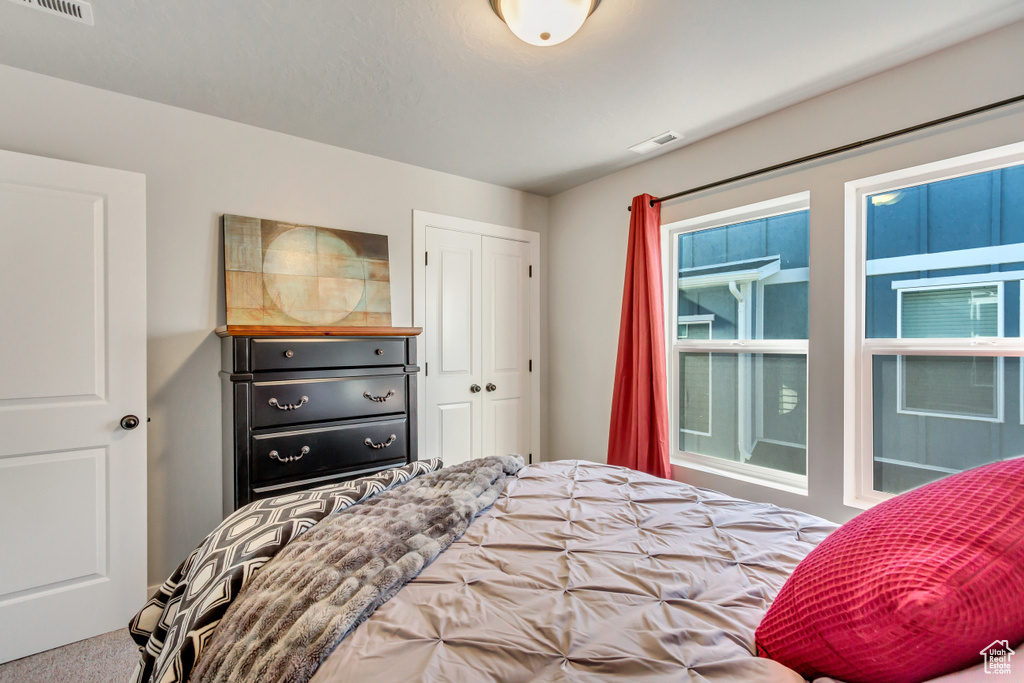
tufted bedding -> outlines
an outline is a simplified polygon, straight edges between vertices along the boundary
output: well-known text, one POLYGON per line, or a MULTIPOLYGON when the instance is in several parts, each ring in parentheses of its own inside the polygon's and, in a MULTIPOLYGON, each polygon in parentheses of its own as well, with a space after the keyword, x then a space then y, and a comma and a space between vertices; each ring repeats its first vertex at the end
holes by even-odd
POLYGON ((804 679, 776 662, 754 656, 754 632, 768 606, 798 562, 836 526, 815 517, 613 467, 577 461, 562 461, 528 467, 509 483, 497 502, 471 525, 465 534, 343 641, 321 665, 312 680, 317 683, 352 681, 582 681, 615 679, 625 681, 794 682, 804 679))

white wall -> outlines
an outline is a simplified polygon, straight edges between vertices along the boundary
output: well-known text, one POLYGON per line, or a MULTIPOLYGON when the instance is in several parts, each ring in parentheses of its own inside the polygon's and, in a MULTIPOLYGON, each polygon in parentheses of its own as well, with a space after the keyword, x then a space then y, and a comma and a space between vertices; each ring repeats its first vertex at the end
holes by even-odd
MULTIPOLYGON (((1024 22, 992 33, 553 197, 550 216, 549 289, 550 332, 549 337, 549 456, 605 461, 629 216, 626 210, 632 197, 643 192, 664 195, 1024 93, 1024 22)), ((804 497, 674 466, 675 478, 740 496, 798 508, 841 522, 858 512, 842 505, 843 437, 843 185, 846 181, 1004 144, 1024 140, 1024 106, 1018 106, 834 158, 663 205, 663 224, 806 190, 811 192, 810 236, 809 497, 804 497)))
POLYGON ((149 499, 149 583, 161 582, 221 518, 221 422, 219 382, 219 342, 212 330, 224 322, 223 261, 218 217, 228 212, 388 235, 391 259, 393 324, 411 326, 411 260, 412 210, 417 209, 542 232, 542 255, 545 251, 548 199, 387 160, 6 67, 0 65, 0 148, 8 150, 145 173, 147 178, 148 268, 149 499))

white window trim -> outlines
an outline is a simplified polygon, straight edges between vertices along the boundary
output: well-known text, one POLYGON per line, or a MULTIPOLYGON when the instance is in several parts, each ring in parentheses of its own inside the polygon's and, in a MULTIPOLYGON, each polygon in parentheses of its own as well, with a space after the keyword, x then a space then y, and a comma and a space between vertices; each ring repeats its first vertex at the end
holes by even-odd
MULTIPOLYGON (((1005 403, 1004 388, 1004 362, 1002 357, 997 358, 996 379, 994 388, 996 414, 992 416, 971 415, 956 413, 905 408, 905 363, 907 356, 897 356, 897 414, 997 423, 1003 423, 1005 403)), ((955 276, 958 282, 951 284, 919 284, 929 281, 925 279, 916 280, 912 286, 896 288, 897 296, 897 322, 896 326, 897 338, 902 339, 902 324, 903 296, 904 292, 959 289, 968 289, 983 285, 997 285, 997 336, 993 339, 1001 339, 1004 334, 1004 282, 986 277, 990 274, 974 274, 976 275, 955 276)), ((950 280, 954 278, 935 278, 935 280, 950 280)), ((888 459, 878 459, 884 462, 888 459)))
MULTIPOLYGON (((665 335, 670 413, 670 459, 673 464, 801 495, 807 495, 807 477, 740 462, 679 450, 678 385, 678 352, 688 352, 746 354, 790 354, 808 356, 808 340, 680 340, 676 338, 677 315, 666 315, 665 335)), ((676 241, 679 235, 753 220, 757 220, 810 209, 810 192, 801 192, 763 202, 663 225, 662 235, 664 311, 675 311, 678 293, 679 259, 676 241)), ((809 269, 799 269, 799 273, 786 275, 787 271, 764 273, 772 282, 809 280, 809 269)), ((748 298, 754 281, 737 282, 732 286, 748 298)), ((736 390, 743 394, 742 378, 736 390)))
MULTIPOLYGON (((847 182, 845 186, 845 328, 844 371, 844 504, 865 510, 894 496, 873 490, 872 356, 877 355, 907 355, 1024 356, 1024 338, 986 339, 866 339, 865 334, 866 232, 865 228, 867 196, 1008 167, 1024 163, 1024 143, 1016 143, 954 158, 847 182)), ((923 265, 909 266, 897 258, 874 260, 871 274, 921 271, 923 265)), ((966 250, 979 258, 986 258, 989 248, 966 250)))

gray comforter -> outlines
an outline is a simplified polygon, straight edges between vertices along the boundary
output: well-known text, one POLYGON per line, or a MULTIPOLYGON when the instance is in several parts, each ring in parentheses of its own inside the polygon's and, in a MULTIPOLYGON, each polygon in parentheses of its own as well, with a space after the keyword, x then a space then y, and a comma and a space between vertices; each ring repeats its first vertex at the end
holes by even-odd
POLYGON ((360 623, 368 617, 465 531, 474 517, 495 501, 509 479, 524 466, 520 456, 499 456, 480 459, 425 474, 328 517, 290 543, 269 562, 226 611, 208 647, 188 679, 194 683, 263 683, 273 681, 306 683, 323 659, 360 623))
POLYGON ((803 678, 780 664, 754 656, 754 631, 770 603, 798 562, 836 526, 811 516, 613 467, 570 460, 527 467, 510 483, 493 507, 481 515, 460 539, 363 623, 322 663, 312 680, 316 683, 351 681, 583 681, 615 679, 625 681, 800 682, 803 678))

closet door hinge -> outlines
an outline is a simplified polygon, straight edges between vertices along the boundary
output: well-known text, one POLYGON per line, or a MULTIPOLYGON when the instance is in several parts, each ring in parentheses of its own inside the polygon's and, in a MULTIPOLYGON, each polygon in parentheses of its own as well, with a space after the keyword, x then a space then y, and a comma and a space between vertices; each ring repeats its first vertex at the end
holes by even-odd
POLYGON ((425 252, 425 266, 428 265, 429 265, 429 252, 425 252))
POLYGON ((429 363, 426 363, 425 361, 425 376, 429 376, 429 363))
POLYGON ((532 278, 532 265, 529 265, 529 277, 532 278))
POLYGON ((531 452, 528 456, 528 464, 532 464, 532 454, 531 452))
POLYGON ((530 359, 529 362, 529 372, 533 373, 532 372, 533 367, 532 366, 532 359, 530 359))

